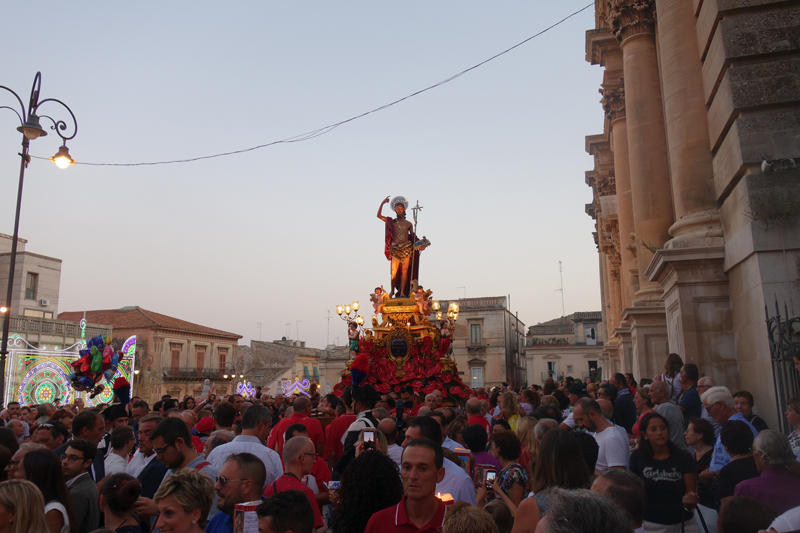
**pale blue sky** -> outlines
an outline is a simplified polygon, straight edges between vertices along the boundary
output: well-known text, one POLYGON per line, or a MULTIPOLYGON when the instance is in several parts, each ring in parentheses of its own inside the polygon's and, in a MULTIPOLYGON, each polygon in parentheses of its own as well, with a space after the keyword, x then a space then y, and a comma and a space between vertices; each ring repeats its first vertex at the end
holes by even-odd
MULTIPOLYGON (((374 216, 383 197, 401 195, 424 206, 417 229, 433 243, 422 255, 420 282, 440 299, 467 297, 511 295, 511 308, 527 326, 562 315, 557 261, 563 261, 566 313, 600 309, 597 253, 592 238, 593 222, 583 211, 592 194, 583 179, 593 160, 584 152, 585 136, 603 131, 598 89, 602 71, 585 62, 584 32, 594 26, 591 8, 547 33, 452 82, 307 142, 279 145, 241 155, 185 164, 138 167, 74 166, 64 171, 36 159, 27 170, 20 233, 31 251, 63 259, 60 312, 137 306, 244 335, 243 343, 260 336, 255 322, 261 322, 264 341, 298 333, 312 347, 326 345, 327 311, 331 310, 330 341, 344 343, 346 330, 334 312, 336 304, 358 299, 366 309, 373 286, 388 283, 389 264, 382 255, 383 225, 374 216)), ((440 1, 436 2, 39 2, 7 3, 0 24, 0 81, 27 99, 35 71, 43 71, 42 97, 63 99, 78 117, 79 132, 68 148, 77 161, 121 163, 187 158, 249 147, 297 135, 360 114, 440 81, 519 42, 588 4, 587 0, 521 2, 440 1)), ((0 232, 11 234, 18 172, 20 139, 14 114, 0 109, 0 232)), ((52 134, 32 143, 31 155, 51 156, 60 140, 52 134)), ((13 103, 0 93, 0 106, 13 103)))

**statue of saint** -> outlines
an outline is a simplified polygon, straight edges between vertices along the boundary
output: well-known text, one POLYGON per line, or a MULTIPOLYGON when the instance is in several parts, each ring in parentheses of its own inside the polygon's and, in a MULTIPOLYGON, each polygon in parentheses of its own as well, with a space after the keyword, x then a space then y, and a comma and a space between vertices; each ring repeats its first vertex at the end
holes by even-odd
POLYGON ((409 202, 401 195, 391 200, 390 208, 396 213, 396 218, 387 217, 382 215, 383 206, 390 201, 388 195, 380 205, 377 215, 385 224, 385 255, 391 262, 391 288, 389 292, 389 297, 409 297, 410 291, 411 279, 418 279, 419 251, 430 244, 425 238, 417 244, 417 240, 412 223, 406 219, 406 211, 409 202))

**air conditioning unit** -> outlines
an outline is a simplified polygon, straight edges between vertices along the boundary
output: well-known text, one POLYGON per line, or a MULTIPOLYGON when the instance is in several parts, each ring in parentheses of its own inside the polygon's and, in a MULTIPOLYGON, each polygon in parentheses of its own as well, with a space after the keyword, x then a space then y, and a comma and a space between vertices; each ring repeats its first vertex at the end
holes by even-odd
POLYGON ((39 303, 41 307, 42 306, 45 307, 50 305, 50 300, 48 299, 40 299, 39 303))

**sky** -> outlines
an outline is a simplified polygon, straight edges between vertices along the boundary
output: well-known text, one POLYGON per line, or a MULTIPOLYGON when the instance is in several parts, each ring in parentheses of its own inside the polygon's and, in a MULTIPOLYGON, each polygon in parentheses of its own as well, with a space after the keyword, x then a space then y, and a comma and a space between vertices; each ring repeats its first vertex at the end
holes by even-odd
MULTIPOLYGON (((376 285, 390 286, 389 263, 383 255, 383 224, 375 217, 383 197, 401 195, 422 206, 417 231, 432 242, 420 259, 420 282, 438 299, 510 295, 510 309, 528 326, 562 316, 559 266, 562 262, 565 312, 600 310, 598 256, 585 206, 593 197, 583 175, 594 163, 585 150, 585 136, 602 132, 601 69, 585 62, 585 32, 594 25, 591 7, 546 33, 448 83, 304 141, 279 144, 240 154, 185 163, 139 166, 97 166, 78 164, 61 171, 48 161, 34 159, 26 171, 20 226, 28 251, 63 259, 59 312, 136 306, 244 336, 241 342, 297 337, 312 347, 346 343, 346 326, 335 313, 336 305, 359 300, 369 318, 369 295, 376 285)), ((67 145, 78 163, 136 163, 195 158, 291 138, 357 116, 447 79, 524 40, 587 5, 587 0, 536 1, 286 2, 244 0, 239 2, 9 2, 0 21, 0 84, 15 90, 26 104, 36 71, 42 71, 41 99, 55 98, 68 104, 78 121, 78 133, 67 145)), ((21 138, 14 113, 0 108, 0 233, 12 234, 21 138)), ((31 143, 31 156, 50 157, 61 141, 52 133, 31 143)), ((68 113, 57 104, 46 103, 39 113, 66 120, 68 113)), ((0 105, 15 106, 13 96, 0 90, 0 105)))

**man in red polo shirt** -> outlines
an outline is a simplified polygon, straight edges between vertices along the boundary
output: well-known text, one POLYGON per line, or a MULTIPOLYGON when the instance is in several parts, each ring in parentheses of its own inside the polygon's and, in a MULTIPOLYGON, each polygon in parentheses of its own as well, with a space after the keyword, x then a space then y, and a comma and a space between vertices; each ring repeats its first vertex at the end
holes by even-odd
POLYGON ((285 468, 285 473, 275 481, 267 485, 264 491, 263 496, 268 498, 280 492, 290 490, 298 490, 305 493, 311 505, 314 515, 314 530, 324 526, 324 522, 312 490, 300 481, 303 476, 309 475, 317 457, 314 444, 308 437, 297 436, 288 440, 283 447, 283 460, 285 468))
POLYGON ((324 452, 323 456, 327 461, 328 466, 332 471, 343 450, 343 437, 349 426, 356 420, 356 415, 353 411, 352 402, 352 389, 349 385, 345 389, 341 400, 346 409, 346 413, 337 417, 330 423, 328 432, 324 446, 324 452))
POLYGON ((365 533, 437 533, 442 531, 446 508, 444 503, 435 496, 436 484, 444 478, 443 453, 440 445, 426 439, 415 439, 408 443, 403 452, 401 467, 401 474, 405 495, 399 504, 373 514, 366 526, 365 533))
POLYGON ((319 420, 310 417, 312 406, 310 399, 301 395, 292 402, 293 412, 291 417, 282 420, 274 427, 269 436, 267 442, 267 446, 281 454, 285 443, 284 434, 287 428, 291 425, 297 423, 303 424, 308 430, 308 434, 315 446, 317 454, 322 455, 325 437, 319 420))
POLYGON ((483 416, 480 401, 476 398, 470 398, 465 405, 466 413, 468 418, 467 423, 469 425, 479 425, 485 429, 489 436, 491 433, 491 427, 485 416, 483 416))

